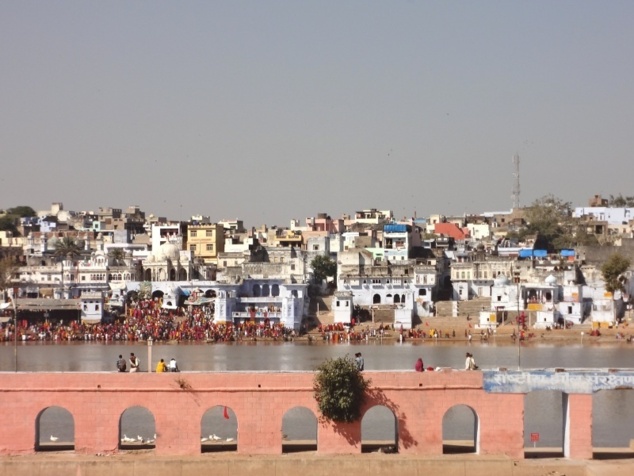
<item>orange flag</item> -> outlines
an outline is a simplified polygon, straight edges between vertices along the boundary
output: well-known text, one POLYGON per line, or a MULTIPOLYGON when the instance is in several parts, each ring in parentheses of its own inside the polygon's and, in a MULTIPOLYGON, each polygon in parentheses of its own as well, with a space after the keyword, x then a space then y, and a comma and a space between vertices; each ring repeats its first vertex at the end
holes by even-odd
POLYGON ((223 412, 223 416, 225 419, 229 419, 230 418, 228 413, 228 409, 225 405, 223 412))

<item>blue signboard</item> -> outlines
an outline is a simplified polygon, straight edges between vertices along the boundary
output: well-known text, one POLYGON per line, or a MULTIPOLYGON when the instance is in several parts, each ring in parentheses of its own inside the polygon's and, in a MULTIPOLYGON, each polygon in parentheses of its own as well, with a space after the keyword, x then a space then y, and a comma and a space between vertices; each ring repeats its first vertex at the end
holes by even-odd
POLYGON ((552 390, 575 394, 589 394, 601 390, 634 389, 634 371, 573 370, 569 371, 542 370, 526 371, 499 371, 485 370, 483 374, 484 391, 491 393, 526 393, 539 390, 552 390))

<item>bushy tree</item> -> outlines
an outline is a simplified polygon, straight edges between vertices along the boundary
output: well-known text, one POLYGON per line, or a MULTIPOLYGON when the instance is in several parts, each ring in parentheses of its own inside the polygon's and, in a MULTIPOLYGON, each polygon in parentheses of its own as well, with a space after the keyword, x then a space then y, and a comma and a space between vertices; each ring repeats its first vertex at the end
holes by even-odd
POLYGON ((601 268, 602 273, 605 283, 605 287, 608 292, 624 291, 624 287, 622 275, 630 266, 630 260, 618 253, 614 253, 608 258, 601 268))
POLYGON ((11 231, 15 236, 17 233, 17 228, 15 224, 17 218, 13 215, 4 215, 0 217, 0 231, 11 231))
POLYGON ((311 267, 313 271, 315 279, 320 282, 328 277, 332 277, 336 275, 337 271, 337 265, 335 261, 326 256, 321 255, 315 257, 311 262, 311 267))
POLYGON ((572 219, 572 206, 570 202, 566 202, 550 194, 535 200, 531 206, 526 209, 526 218, 527 222, 526 233, 537 235, 536 248, 548 249, 550 251, 557 249, 567 248, 573 246, 573 239, 571 231, 572 219))
POLYGON ((18 207, 14 207, 7 210, 7 213, 21 218, 24 217, 33 217, 37 216, 35 211, 32 207, 28 206, 16 206, 18 207))
POLYGON ((336 422, 353 422, 359 420, 361 413, 361 409, 365 401, 365 395, 371 381, 364 379, 362 372, 358 370, 355 362, 349 355, 344 357, 327 360, 318 367, 313 386, 314 395, 323 418, 336 422))

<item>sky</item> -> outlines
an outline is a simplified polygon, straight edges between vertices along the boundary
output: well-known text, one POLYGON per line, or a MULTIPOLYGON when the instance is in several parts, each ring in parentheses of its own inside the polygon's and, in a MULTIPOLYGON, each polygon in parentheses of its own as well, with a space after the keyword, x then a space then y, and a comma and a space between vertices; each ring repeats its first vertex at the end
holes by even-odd
POLYGON ((241 218, 247 226, 282 225, 326 212, 334 218, 368 208, 391 209, 398 218, 440 213, 448 215, 512 209, 514 178, 513 154, 520 156, 520 206, 549 194, 583 207, 594 194, 633 196, 631 172, 634 116, 634 1, 424 1, 322 0, 130 1, 4 1, 0 1, 0 209, 27 204, 40 211, 57 202, 74 211, 137 205, 147 213, 180 220, 199 214, 218 220, 241 218))

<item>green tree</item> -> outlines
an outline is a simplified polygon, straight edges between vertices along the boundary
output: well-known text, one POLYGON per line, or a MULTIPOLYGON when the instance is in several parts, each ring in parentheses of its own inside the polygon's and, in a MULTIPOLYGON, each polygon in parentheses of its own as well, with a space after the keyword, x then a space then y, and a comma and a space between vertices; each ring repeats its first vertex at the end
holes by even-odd
POLYGON ((16 206, 18 207, 14 207, 7 210, 7 213, 18 217, 33 217, 37 216, 35 211, 32 207, 28 206, 16 206))
POLYGON ((17 218, 13 215, 8 214, 0 217, 0 231, 11 231, 15 236, 17 233, 17 228, 15 223, 17 218))
POLYGON ((109 257, 115 265, 119 265, 124 262, 125 257, 125 253, 123 249, 119 248, 113 248, 109 251, 108 255, 109 257))
POLYGON ((349 355, 343 357, 327 360, 318 367, 313 384, 314 395, 321 413, 325 419, 335 422, 353 422, 359 420, 361 413, 361 409, 365 401, 366 392, 371 382, 363 377, 362 372, 358 370, 355 362, 349 355))
POLYGON ((315 280, 320 282, 329 277, 334 277, 337 272, 337 265, 335 261, 326 256, 320 255, 314 258, 311 262, 311 267, 313 270, 315 280))
POLYGON ((615 253, 610 256, 602 266, 601 270, 605 283, 605 287, 608 292, 624 291, 624 279, 622 275, 630 266, 630 260, 618 253, 615 253))
POLYGON ((550 194, 536 200, 526 211, 526 215, 527 225, 525 230, 525 234, 536 234, 537 236, 535 247, 552 251, 560 249, 573 247, 575 243, 574 232, 574 223, 572 219, 572 206, 570 202, 566 202, 550 194))
POLYGON ((81 249, 77 241, 71 237, 65 236, 60 240, 56 240, 55 244, 55 248, 54 255, 58 258, 65 259, 67 258, 73 261, 81 254, 81 249))

